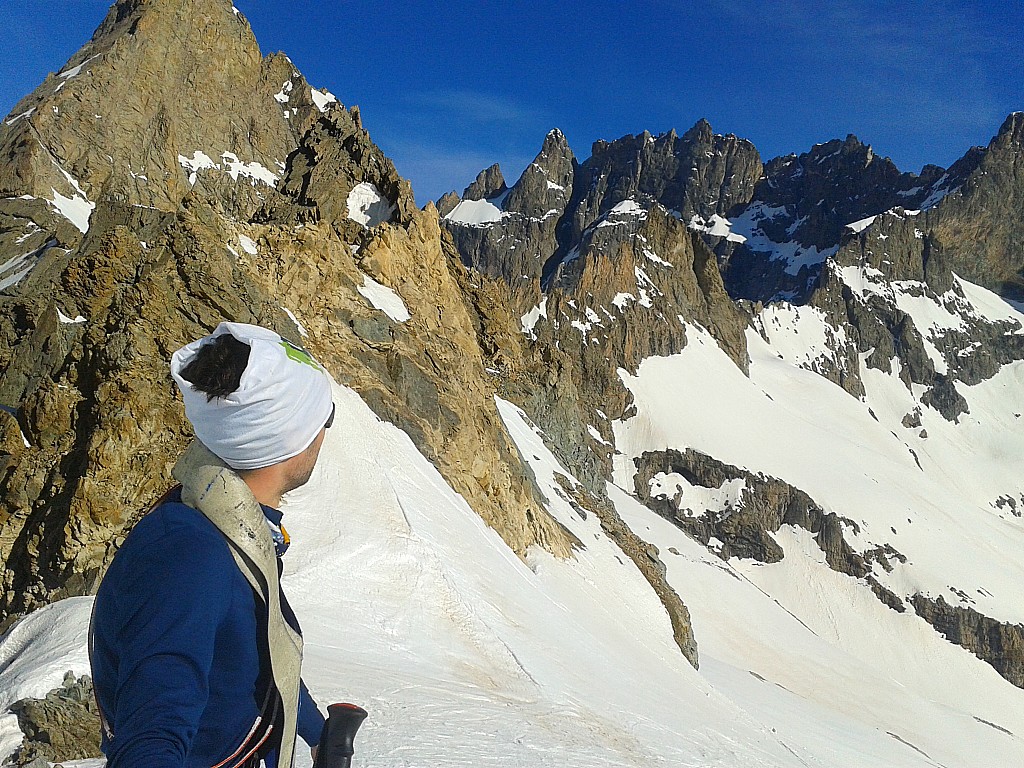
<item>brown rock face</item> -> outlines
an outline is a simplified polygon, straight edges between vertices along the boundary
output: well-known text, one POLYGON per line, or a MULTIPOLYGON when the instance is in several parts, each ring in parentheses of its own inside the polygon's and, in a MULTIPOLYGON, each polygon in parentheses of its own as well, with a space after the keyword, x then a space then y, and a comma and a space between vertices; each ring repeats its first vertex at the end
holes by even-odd
POLYGON ((25 738, 15 758, 17 766, 29 766, 64 761, 102 757, 99 744, 100 722, 91 679, 87 675, 77 679, 69 671, 61 687, 50 692, 42 699, 26 699, 15 703, 12 707, 25 738))
POLYGON ((312 349, 339 381, 355 388, 378 414, 407 430, 419 448, 519 554, 537 543, 562 556, 570 554, 569 536, 545 512, 493 405, 494 384, 484 369, 474 311, 463 297, 464 267, 444 249, 435 211, 417 212, 409 187, 361 127, 358 112, 316 97, 284 56, 262 58, 247 24, 226 0, 120 1, 63 77, 50 78, 20 106, 35 111, 1 130, 0 141, 16 162, 3 168, 6 191, 45 199, 4 201, 0 264, 18 255, 18 273, 0 301, 0 438, 0 556, 4 563, 0 618, 21 614, 55 598, 92 590, 128 524, 170 485, 169 469, 191 434, 166 369, 171 351, 227 320, 263 324, 312 349), (391 319, 358 292, 371 279, 394 291, 408 309, 409 319, 391 319), (50 187, 60 176, 64 196, 92 206, 81 227, 56 212, 50 187), (105 119, 97 126, 85 114, 95 107, 105 119), (74 98, 76 113, 61 101, 74 98))
POLYGON ((280 54, 263 59, 247 22, 226 0, 122 0, 116 3, 89 43, 57 74, 51 76, 12 110, 12 116, 25 115, 10 125, 0 126, 0 151, 14 162, 0 166, 0 192, 51 198, 51 188, 69 197, 77 193, 93 201, 101 199, 172 209, 200 179, 224 191, 233 190, 231 203, 240 211, 258 204, 259 193, 274 185, 266 174, 277 174, 317 111, 311 99, 309 85, 280 54), (198 167, 204 163, 194 155, 200 151, 220 168, 196 171, 196 180, 179 159, 179 155, 198 167), (251 182, 242 185, 222 183, 232 173, 251 182))

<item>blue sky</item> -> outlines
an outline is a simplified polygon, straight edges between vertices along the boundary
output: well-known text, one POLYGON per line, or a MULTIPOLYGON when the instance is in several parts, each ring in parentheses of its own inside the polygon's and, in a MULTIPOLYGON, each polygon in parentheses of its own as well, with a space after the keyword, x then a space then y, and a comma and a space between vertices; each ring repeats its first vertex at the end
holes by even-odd
MULTIPOLYGON (((250 21, 264 52, 284 50, 314 85, 327 87, 347 105, 358 104, 372 137, 410 180, 421 204, 452 188, 461 191, 482 168, 499 161, 510 184, 535 155, 549 128, 561 128, 580 160, 589 156, 592 141, 641 132, 685 131, 703 116, 718 133, 733 133, 754 142, 764 159, 809 149, 813 144, 854 133, 904 170, 918 171, 925 162, 948 166, 974 144, 987 144, 1009 112, 1024 110, 1024 3, 1019 0, 675 0, 529 2, 484 0, 431 3, 411 1, 235 0, 250 21)), ((5 114, 50 71, 56 71, 86 41, 107 11, 108 0, 1 0, 0 112, 5 114)))

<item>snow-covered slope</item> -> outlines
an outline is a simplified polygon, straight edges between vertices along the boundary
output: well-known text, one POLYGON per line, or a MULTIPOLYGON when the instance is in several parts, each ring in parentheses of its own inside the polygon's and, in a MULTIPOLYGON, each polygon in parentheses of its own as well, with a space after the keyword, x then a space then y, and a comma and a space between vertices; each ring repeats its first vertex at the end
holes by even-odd
MULTIPOLYGON (((502 415, 557 517, 583 543, 573 560, 559 561, 537 550, 523 562, 485 525, 398 429, 380 421, 351 390, 336 388, 337 415, 312 482, 286 501, 286 520, 295 542, 287 558, 286 586, 307 634, 306 677, 319 701, 356 700, 372 713, 357 742, 357 764, 385 766, 821 766, 934 766, 1013 765, 1024 752, 1024 693, 1008 684, 987 665, 942 639, 921 620, 886 609, 861 583, 829 570, 804 531, 784 530, 778 537, 788 556, 775 566, 722 561, 613 485, 611 497, 632 529, 659 546, 671 580, 691 609, 703 659, 698 673, 675 647, 666 613, 642 576, 602 531, 599 520, 568 502, 556 476, 575 482, 545 448, 541 436, 516 406, 498 401, 502 415)), ((641 412, 618 429, 629 446, 713 438, 693 409, 684 409, 689 426, 683 434, 655 406, 643 384, 663 366, 674 367, 676 404, 690 385, 686 372, 698 361, 720 380, 722 395, 700 390, 709 411, 728 395, 739 417, 764 419, 764 448, 746 447, 731 424, 720 426, 721 445, 756 467, 783 453, 774 418, 805 423, 817 418, 848 429, 846 457, 872 470, 897 454, 859 403, 815 375, 787 366, 757 346, 751 380, 725 378, 732 363, 695 332, 684 355, 646 364, 633 386, 641 412), (832 387, 850 406, 826 398, 818 411, 798 413, 793 403, 822 395, 816 387, 832 387)), ((66 668, 82 673, 89 599, 60 602, 29 617, 0 643, 0 689, 7 698, 39 693, 57 685, 66 668)), ((795 451, 809 451, 819 432, 791 426, 795 451)), ((987 575, 985 584, 1008 613, 1013 603, 987 575)), ((870 500, 861 486, 846 486, 850 505, 870 500)), ((857 516, 867 520, 883 513, 858 507, 857 516)))
POLYGON ((811 308, 789 308, 793 320, 788 333, 778 331, 771 344, 751 330, 747 338, 751 357, 750 378, 743 376, 703 330, 690 328, 691 343, 679 356, 646 360, 635 377, 623 375, 636 400, 639 415, 616 425, 617 484, 633 490, 633 458, 652 450, 694 448, 724 462, 785 480, 809 494, 822 507, 854 522, 843 535, 859 553, 887 543, 909 559, 888 571, 878 565, 873 575, 901 598, 919 593, 973 606, 980 612, 1004 622, 1024 623, 1024 610, 1019 591, 1024 572, 1020 551, 1024 536, 1021 518, 996 504, 999 497, 1020 498, 1024 484, 1018 468, 1024 440, 1019 420, 1024 410, 1024 361, 1004 366, 996 376, 975 386, 957 385, 971 411, 954 424, 929 407, 921 408, 921 427, 905 427, 901 420, 921 404, 898 376, 898 362, 890 375, 862 366, 867 396, 860 402, 819 375, 790 363, 797 345, 797 315, 813 313, 811 308))

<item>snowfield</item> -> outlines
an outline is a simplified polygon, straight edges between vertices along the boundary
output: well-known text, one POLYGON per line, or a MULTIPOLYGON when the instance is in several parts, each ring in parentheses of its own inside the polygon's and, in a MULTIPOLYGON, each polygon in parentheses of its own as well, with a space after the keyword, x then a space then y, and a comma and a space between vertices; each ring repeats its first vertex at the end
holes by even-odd
MULTIPOLYGON (((801 366, 822 350, 798 352, 800 334, 820 346, 827 337, 816 314, 772 315, 772 343, 750 332, 751 376, 746 378, 703 330, 688 326, 688 346, 678 356, 645 360, 636 376, 621 373, 636 400, 637 415, 613 424, 618 455, 609 494, 619 513, 636 533, 659 548, 669 580, 690 609, 702 661, 698 672, 677 651, 665 609, 634 565, 603 532, 599 520, 568 503, 557 476, 576 482, 544 446, 543 437, 516 406, 498 399, 499 412, 548 501, 549 511, 585 545, 566 562, 534 549, 524 561, 515 556, 398 429, 379 420, 352 390, 335 387, 336 416, 311 483, 288 498, 283 509, 294 542, 286 558, 285 587, 305 628, 305 677, 319 702, 355 701, 371 713, 357 740, 356 765, 403 768, 434 766, 744 768, 968 768, 1024 764, 1024 694, 970 653, 948 642, 911 611, 900 615, 877 600, 865 583, 830 570, 809 532, 785 526, 775 537, 787 556, 772 566, 745 560, 725 562, 631 497, 635 456, 649 449, 693 447, 726 462, 782 478, 862 528, 844 533, 857 551, 888 542, 909 559, 890 574, 876 567, 875 577, 901 597, 920 591, 962 605, 961 591, 979 611, 1004 621, 1024 622, 1019 586, 1024 580, 1024 529, 1019 518, 991 504, 1001 494, 1020 497, 1019 457, 1024 454, 1024 362, 1006 366, 997 377, 974 387, 958 386, 972 410, 953 425, 925 407, 921 416, 927 439, 900 421, 917 402, 894 373, 867 372, 865 403, 801 366)), ((85 637, 91 599, 76 597, 32 614, 0 640, 0 707, 58 686, 65 670, 86 673, 85 637)), ((692 504, 719 504, 738 489, 693 489, 679 476, 657 478, 669 496, 699 491, 692 504)), ((20 737, 10 715, 0 721, 0 752, 13 751, 20 737)), ((968 293, 977 310, 1018 314, 973 288, 968 293)), ((300 748, 297 766, 309 768, 309 754, 300 748)))

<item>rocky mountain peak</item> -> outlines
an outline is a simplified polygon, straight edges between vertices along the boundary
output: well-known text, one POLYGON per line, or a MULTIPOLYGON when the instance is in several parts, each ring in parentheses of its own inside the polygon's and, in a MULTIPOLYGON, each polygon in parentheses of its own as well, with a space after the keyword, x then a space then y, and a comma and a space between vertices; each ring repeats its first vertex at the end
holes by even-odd
MULTIPOLYGON (((830 174, 859 171, 875 162, 882 162, 886 167, 884 172, 899 175, 899 171, 889 158, 877 158, 871 146, 864 143, 854 134, 848 134, 845 139, 835 139, 825 143, 816 145, 808 152, 798 157, 803 167, 819 173, 830 174)), ((772 161, 772 164, 795 157, 791 155, 772 161)))
POLYGON ((1014 112, 1008 116, 998 131, 995 141, 1001 144, 1014 144, 1018 147, 1024 147, 1024 112, 1014 112))
POLYGON ((553 216, 561 217, 572 194, 576 161, 566 139, 560 131, 555 129, 548 133, 538 154, 511 190, 505 203, 505 210, 520 213, 529 217, 540 219, 553 216))
POLYGON ((541 153, 543 154, 555 152, 562 153, 569 151, 568 141, 559 128, 553 128, 546 134, 541 153))
POLYGON ((576 242, 586 229, 602 215, 626 200, 633 199, 645 208, 657 203, 688 221, 696 217, 706 221, 749 201, 762 171, 760 156, 752 143, 736 137, 716 135, 707 120, 701 120, 681 137, 673 130, 654 138, 648 133, 626 136, 612 142, 595 142, 591 158, 581 165, 576 182, 577 198, 574 202, 570 230, 563 239, 576 242))
POLYGON ((496 164, 482 173, 467 189, 461 202, 453 194, 438 201, 443 223, 451 235, 464 262, 485 274, 505 280, 511 288, 513 300, 524 311, 538 301, 544 264, 557 249, 556 229, 572 196, 577 163, 565 137, 557 128, 546 135, 540 151, 509 191, 496 164))
POLYGON ((495 164, 480 172, 474 181, 465 189, 462 197, 466 200, 482 200, 494 198, 503 193, 508 189, 499 164, 495 164))
POLYGON ((283 171, 285 162, 313 121, 336 99, 312 89, 284 55, 263 57, 247 20, 226 0, 124 0, 114 5, 92 38, 58 74, 53 74, 18 104, 0 127, 0 151, 12 160, 0 169, 0 189, 6 197, 30 196, 38 200, 33 220, 39 222, 46 210, 66 215, 81 232, 87 228, 87 212, 102 198, 171 211, 193 188, 215 188, 224 194, 227 207, 246 216, 258 208, 283 171), (234 184, 241 177, 248 185, 234 184))
MULTIPOLYGON (((714 134, 713 129, 709 121, 701 117, 682 137, 683 142, 691 141, 707 143, 712 141, 714 134)), ((674 129, 671 133, 674 133, 674 129)))
POLYGON ((117 0, 111 7, 107 15, 94 34, 91 42, 95 43, 107 38, 118 36, 123 33, 134 34, 140 31, 151 33, 157 31, 160 24, 200 16, 208 20, 218 19, 229 22, 233 16, 245 21, 230 0, 117 0))

